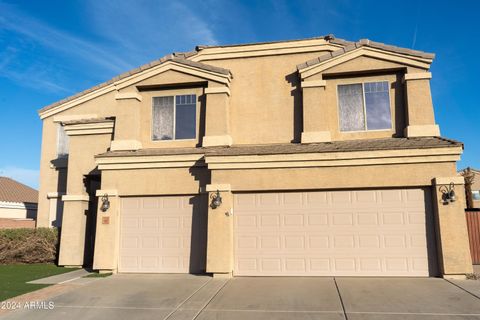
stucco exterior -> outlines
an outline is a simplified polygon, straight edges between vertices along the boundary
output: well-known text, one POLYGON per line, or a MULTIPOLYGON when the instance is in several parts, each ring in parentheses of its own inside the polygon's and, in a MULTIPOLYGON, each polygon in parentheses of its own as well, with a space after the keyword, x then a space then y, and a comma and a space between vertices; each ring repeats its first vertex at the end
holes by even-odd
POLYGON ((55 225, 53 217, 62 216, 62 231, 59 265, 81 265, 85 263, 88 217, 96 221, 93 267, 99 270, 118 270, 122 208, 122 197, 206 195, 210 200, 218 190, 222 198, 222 206, 203 208, 208 214, 205 271, 220 276, 231 276, 234 266, 234 194, 241 192, 260 192, 324 190, 352 190, 392 188, 429 188, 435 217, 439 268, 444 276, 456 276, 472 272, 463 208, 460 201, 446 205, 440 202, 438 187, 456 175, 456 164, 462 152, 462 145, 439 137, 440 131, 435 121, 429 83, 429 67, 434 55, 365 41, 356 43, 328 37, 273 43, 198 48, 194 52, 177 54, 142 67, 74 97, 40 110, 43 126, 38 225, 43 227, 55 225), (337 87, 340 85, 387 80, 392 127, 386 130, 346 132, 340 131, 337 87), (196 94, 195 139, 153 141, 152 136, 152 98, 179 94, 196 94), (69 138, 69 159, 57 157, 57 133, 61 124, 69 138), (336 145, 338 150, 318 152, 309 147, 336 145), (344 146, 366 141, 365 146, 355 151, 344 146), (107 196, 111 207, 103 211, 101 198, 107 196), (100 186, 92 187, 92 180, 101 181, 100 186), (302 150, 290 151, 294 146, 302 146, 302 150), (392 146, 393 141, 402 141, 402 145, 392 146), (274 151, 261 151, 270 146, 274 151))

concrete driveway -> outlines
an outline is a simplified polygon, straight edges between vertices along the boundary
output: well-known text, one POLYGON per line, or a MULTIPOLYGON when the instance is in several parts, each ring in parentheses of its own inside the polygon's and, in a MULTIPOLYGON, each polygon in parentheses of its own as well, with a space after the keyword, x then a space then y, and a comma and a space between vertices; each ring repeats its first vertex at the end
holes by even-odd
POLYGON ((18 310, 5 315, 0 319, 116 319, 166 319, 170 320, 245 319, 301 319, 346 319, 351 320, 376 319, 480 319, 480 281, 458 281, 452 282, 435 278, 251 278, 215 279, 205 276, 181 275, 130 275, 122 274, 92 281, 85 281, 70 291, 47 301, 54 301, 55 307, 51 310, 18 310))

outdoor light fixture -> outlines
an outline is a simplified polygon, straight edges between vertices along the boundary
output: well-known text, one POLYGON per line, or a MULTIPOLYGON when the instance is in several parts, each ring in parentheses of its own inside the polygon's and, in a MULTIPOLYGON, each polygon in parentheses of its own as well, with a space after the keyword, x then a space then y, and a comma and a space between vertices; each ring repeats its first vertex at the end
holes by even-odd
POLYGON ((454 183, 452 182, 447 186, 448 185, 444 185, 440 186, 439 190, 442 194, 442 199, 444 204, 448 204, 456 201, 456 195, 454 189, 454 183))
POLYGON ((212 209, 216 209, 218 207, 222 204, 222 198, 220 194, 219 190, 217 190, 216 193, 212 194, 211 197, 212 201, 211 202, 211 207, 212 209))
POLYGON ((102 202, 101 209, 102 212, 106 212, 110 207, 110 201, 108 199, 108 194, 104 194, 101 199, 102 202))

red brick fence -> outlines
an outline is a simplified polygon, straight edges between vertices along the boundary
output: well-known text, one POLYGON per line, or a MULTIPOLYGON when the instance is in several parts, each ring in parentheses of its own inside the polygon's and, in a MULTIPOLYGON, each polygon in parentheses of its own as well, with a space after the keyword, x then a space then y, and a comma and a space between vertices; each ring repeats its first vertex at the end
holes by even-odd
POLYGON ((16 219, 4 218, 0 218, 0 229, 24 228, 35 228, 35 220, 31 219, 16 219))

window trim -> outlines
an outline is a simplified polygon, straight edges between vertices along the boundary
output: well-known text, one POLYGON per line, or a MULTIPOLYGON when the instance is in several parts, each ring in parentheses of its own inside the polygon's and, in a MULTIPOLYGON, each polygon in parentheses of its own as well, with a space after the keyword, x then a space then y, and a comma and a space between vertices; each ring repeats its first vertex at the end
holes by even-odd
POLYGON ((380 132, 385 132, 394 130, 394 119, 392 109, 392 104, 390 90, 391 86, 391 82, 388 80, 379 80, 377 81, 354 82, 350 83, 341 83, 336 85, 336 94, 337 106, 338 124, 337 122, 339 132, 347 134, 350 133, 357 133, 380 132), (365 93, 365 84, 370 83, 376 83, 379 82, 388 82, 388 98, 390 111, 391 121, 390 120, 391 126, 387 129, 376 129, 368 130, 367 119, 367 115, 365 93), (356 84, 361 84, 362 86, 363 109, 364 113, 364 130, 344 131, 341 130, 340 105, 339 95, 338 88, 339 86, 352 85, 356 84))
POLYGON ((57 123, 56 136, 56 155, 57 159, 61 159, 66 158, 69 156, 69 138, 67 134, 65 132, 63 128, 63 130, 65 137, 66 141, 64 141, 65 146, 66 144, 67 153, 60 153, 60 147, 61 133, 63 126, 61 122, 57 123))
POLYGON ((151 119, 150 123, 151 131, 150 138, 151 136, 151 141, 155 143, 159 142, 163 142, 163 143, 167 142, 184 141, 197 141, 199 132, 198 131, 198 111, 199 113, 198 106, 198 97, 197 93, 185 93, 183 94, 174 94, 166 95, 152 96, 151 101, 151 119), (195 137, 186 139, 175 139, 176 125, 176 108, 177 110, 176 97, 179 96, 185 96, 188 95, 195 95, 195 137), (174 138, 168 140, 154 139, 154 128, 153 124, 154 114, 154 99, 164 97, 172 97, 173 95, 173 131, 172 131, 174 138))

